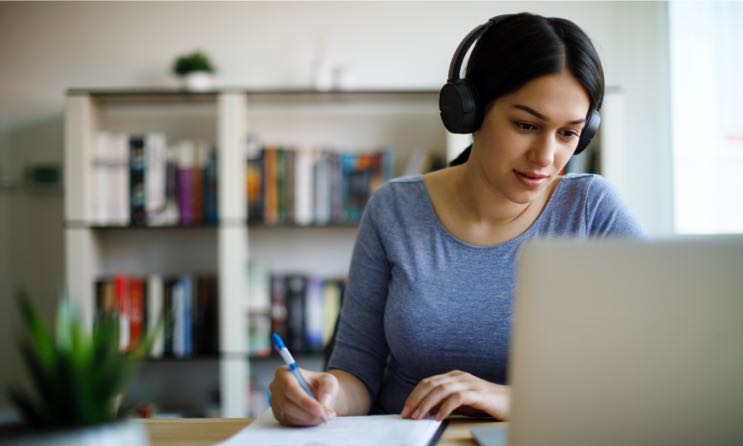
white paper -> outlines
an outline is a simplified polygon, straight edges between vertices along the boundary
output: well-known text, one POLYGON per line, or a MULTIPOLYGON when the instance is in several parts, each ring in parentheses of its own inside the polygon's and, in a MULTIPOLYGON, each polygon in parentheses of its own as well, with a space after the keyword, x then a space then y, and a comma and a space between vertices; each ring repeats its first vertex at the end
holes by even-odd
POLYGON ((442 422, 433 419, 415 420, 403 419, 398 415, 379 415, 344 417, 337 417, 324 424, 312 427, 285 427, 280 425, 274 417, 272 412, 269 408, 264 414, 248 426, 217 446, 246 446, 250 445, 291 446, 363 446, 367 445, 406 446, 427 446, 442 422))

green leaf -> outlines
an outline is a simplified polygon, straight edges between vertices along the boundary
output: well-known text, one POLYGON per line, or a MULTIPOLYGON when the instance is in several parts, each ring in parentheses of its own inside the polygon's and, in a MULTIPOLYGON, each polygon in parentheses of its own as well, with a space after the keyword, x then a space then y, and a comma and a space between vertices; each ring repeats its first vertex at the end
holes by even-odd
POLYGON ((31 427, 40 428, 48 425, 48 418, 45 414, 41 413, 37 407, 27 395, 15 389, 10 389, 8 392, 8 397, 10 401, 12 401, 21 414, 23 418, 31 427))
MULTIPOLYGON (((37 398, 33 399, 19 390, 9 390, 11 401, 30 425, 40 428, 85 426, 116 420, 127 415, 136 405, 128 404, 118 407, 117 402, 140 363, 139 359, 145 356, 150 349, 157 331, 144 335, 138 345, 131 352, 119 353, 119 320, 117 316, 108 315, 97 320, 91 334, 87 334, 69 301, 64 298, 60 299, 56 317, 55 338, 51 336, 49 331, 24 293, 18 299, 28 337, 19 344, 37 398)), ((162 316, 157 329, 162 325, 162 316)))
POLYGON ((33 307, 27 295, 23 292, 18 299, 18 303, 26 327, 30 335, 30 340, 33 345, 33 349, 37 354, 43 366, 48 367, 52 361, 54 349, 54 341, 48 329, 33 307))

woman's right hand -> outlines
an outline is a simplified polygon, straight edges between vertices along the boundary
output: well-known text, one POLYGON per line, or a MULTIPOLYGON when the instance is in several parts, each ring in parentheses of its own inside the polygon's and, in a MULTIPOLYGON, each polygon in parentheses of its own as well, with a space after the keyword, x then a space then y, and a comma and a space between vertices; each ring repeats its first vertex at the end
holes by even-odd
POLYGON ((299 371, 304 377, 319 399, 317 401, 306 393, 286 366, 282 366, 276 369, 274 378, 270 385, 271 399, 271 406, 275 417, 282 425, 293 426, 312 426, 321 424, 323 412, 328 420, 336 416, 335 408, 340 386, 337 378, 329 373, 315 372, 299 369, 299 371))

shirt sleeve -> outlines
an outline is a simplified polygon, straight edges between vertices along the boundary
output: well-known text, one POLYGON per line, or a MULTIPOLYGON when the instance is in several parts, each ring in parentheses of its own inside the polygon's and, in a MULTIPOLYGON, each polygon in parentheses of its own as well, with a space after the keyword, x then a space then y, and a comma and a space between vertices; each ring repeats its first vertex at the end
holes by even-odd
POLYGON ((356 241, 353 250, 348 280, 344 296, 334 348, 328 364, 328 369, 339 369, 351 373, 363 382, 368 390, 372 406, 376 400, 380 390, 389 352, 384 329, 384 311, 386 303, 391 266, 385 251, 381 236, 381 229, 376 220, 382 213, 378 209, 384 202, 382 195, 384 186, 371 197, 363 213, 356 241))
POLYGON ((622 200, 619 194, 606 179, 598 175, 594 175, 588 187, 586 213, 586 226, 588 230, 589 236, 601 238, 624 238, 647 239, 648 235, 635 216, 622 200))

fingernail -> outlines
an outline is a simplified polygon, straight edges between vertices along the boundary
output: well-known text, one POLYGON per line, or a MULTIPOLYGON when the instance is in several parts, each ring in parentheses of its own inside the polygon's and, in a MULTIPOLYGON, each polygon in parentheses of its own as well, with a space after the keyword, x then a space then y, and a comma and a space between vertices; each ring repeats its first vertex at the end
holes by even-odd
POLYGON ((417 419, 419 415, 419 411, 417 410, 412 414, 411 418, 416 419, 417 419))

